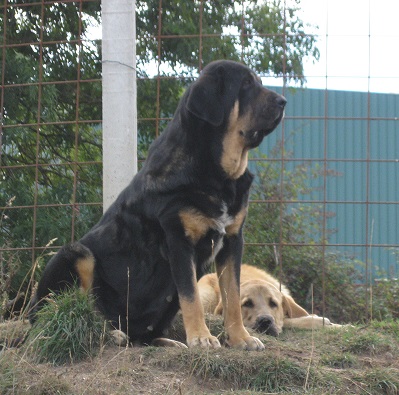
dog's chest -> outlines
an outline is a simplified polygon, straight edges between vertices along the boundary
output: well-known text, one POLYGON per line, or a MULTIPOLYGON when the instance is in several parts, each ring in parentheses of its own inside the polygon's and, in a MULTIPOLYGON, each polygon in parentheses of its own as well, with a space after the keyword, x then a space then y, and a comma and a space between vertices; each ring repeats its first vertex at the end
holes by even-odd
POLYGON ((226 203, 222 202, 221 207, 221 215, 216 218, 215 218, 214 222, 215 226, 215 230, 217 230, 223 237, 226 233, 226 228, 234 222, 234 217, 231 215, 229 215, 227 205, 226 203))
POLYGON ((223 246, 223 239, 227 232, 226 230, 234 221, 234 217, 228 214, 228 210, 227 205, 223 202, 221 206, 222 208, 222 214, 214 220, 215 227, 214 228, 217 233, 213 238, 211 236, 212 252, 212 260, 223 246))
POLYGON ((204 193, 203 191, 191 194, 190 199, 192 204, 183 208, 179 211, 179 217, 184 230, 185 235, 191 242, 195 249, 197 257, 197 262, 205 263, 213 260, 221 250, 227 237, 236 236, 240 234, 243 222, 246 216, 248 191, 249 185, 245 185, 246 188, 240 188, 237 182, 229 182, 226 186, 214 194, 204 193))
POLYGON ((234 222, 234 217, 228 213, 227 205, 223 203, 217 216, 207 217, 205 222, 207 223, 206 229, 203 230, 201 237, 200 236, 195 244, 195 248, 197 257, 197 263, 205 267, 215 260, 217 255, 223 247, 224 239, 228 233, 228 229, 234 222))

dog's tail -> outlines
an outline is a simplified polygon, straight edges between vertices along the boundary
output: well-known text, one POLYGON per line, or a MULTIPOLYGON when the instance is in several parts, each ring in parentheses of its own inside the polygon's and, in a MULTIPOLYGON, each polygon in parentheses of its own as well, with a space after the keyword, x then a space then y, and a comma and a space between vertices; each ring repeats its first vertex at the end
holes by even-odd
MULTIPOLYGON (((80 287, 82 291, 87 292, 91 290, 93 281, 95 261, 92 253, 87 247, 80 243, 76 242, 62 247, 57 254, 52 257, 46 266, 39 282, 28 305, 26 315, 32 325, 36 321, 37 313, 46 302, 50 299, 52 294, 58 294, 72 287, 76 284, 80 287)), ((27 334, 25 336, 17 337, 13 339, 0 340, 0 351, 6 348, 21 346, 25 341, 27 334)))
POLYGON ((87 292, 91 290, 93 281, 95 261, 93 254, 87 247, 80 243, 76 242, 62 247, 57 254, 53 256, 46 266, 30 303, 28 316, 29 320, 33 325, 36 319, 36 313, 44 304, 51 294, 58 294, 62 292, 76 284, 80 286, 83 291, 87 292))

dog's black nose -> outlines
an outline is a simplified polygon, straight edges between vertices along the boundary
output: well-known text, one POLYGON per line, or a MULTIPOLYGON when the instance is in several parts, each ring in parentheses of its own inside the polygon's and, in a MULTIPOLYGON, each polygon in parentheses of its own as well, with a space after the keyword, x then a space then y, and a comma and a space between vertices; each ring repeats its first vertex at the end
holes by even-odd
POLYGON ((273 322, 274 321, 272 317, 268 315, 264 315, 266 316, 261 316, 257 317, 256 322, 256 323, 258 326, 259 327, 263 327, 261 328, 267 329, 273 322))
POLYGON ((265 316, 261 316, 257 317, 254 328, 257 332, 264 333, 268 335, 274 336, 278 336, 278 334, 274 324, 274 319, 272 316, 268 315, 263 315, 265 316))
POLYGON ((274 323, 274 318, 270 315, 262 315, 258 317, 257 316, 255 323, 254 328, 257 332, 261 333, 265 333, 267 335, 276 337, 278 336, 278 332, 275 324, 274 323))
POLYGON ((280 95, 279 94, 276 100, 277 105, 278 105, 283 108, 284 108, 287 102, 286 98, 284 96, 280 95))

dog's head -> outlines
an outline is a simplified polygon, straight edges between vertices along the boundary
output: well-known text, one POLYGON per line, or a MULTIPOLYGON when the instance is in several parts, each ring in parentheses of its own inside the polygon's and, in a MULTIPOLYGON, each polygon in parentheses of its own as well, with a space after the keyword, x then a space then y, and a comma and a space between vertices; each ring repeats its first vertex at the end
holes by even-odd
POLYGON ((189 88, 185 102, 185 107, 192 116, 207 124, 209 129, 220 138, 220 151, 216 154, 220 161, 220 165, 229 178, 235 179, 241 176, 245 170, 247 163, 247 156, 248 150, 259 146, 265 136, 272 132, 283 118, 286 99, 282 96, 264 87, 259 77, 247 67, 239 63, 228 61, 216 61, 205 67, 197 81, 189 88))
POLYGON ((290 316, 290 307, 285 295, 280 292, 275 286, 263 280, 250 280, 241 284, 241 308, 244 325, 261 333, 265 333, 269 335, 276 336, 282 331, 284 319, 285 316, 290 316))

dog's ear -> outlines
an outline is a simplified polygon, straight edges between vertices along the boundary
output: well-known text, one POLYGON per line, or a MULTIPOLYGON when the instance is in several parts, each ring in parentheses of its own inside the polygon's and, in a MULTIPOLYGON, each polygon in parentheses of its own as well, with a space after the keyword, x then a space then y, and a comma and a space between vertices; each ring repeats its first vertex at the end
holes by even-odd
POLYGON ((186 107, 189 112, 200 119, 209 123, 215 126, 219 126, 222 124, 224 117, 223 94, 224 90, 224 70, 223 66, 219 66, 216 70, 212 70, 212 73, 203 74, 190 88, 189 94, 186 103, 186 107))
POLYGON ((283 308, 284 316, 285 317, 291 318, 292 316, 292 310, 291 310, 289 302, 286 296, 286 295, 283 294, 282 304, 283 308))
POLYGON ((283 294, 283 304, 284 316, 290 318, 297 318, 307 316, 309 315, 307 311, 297 304, 293 298, 291 296, 283 294))

